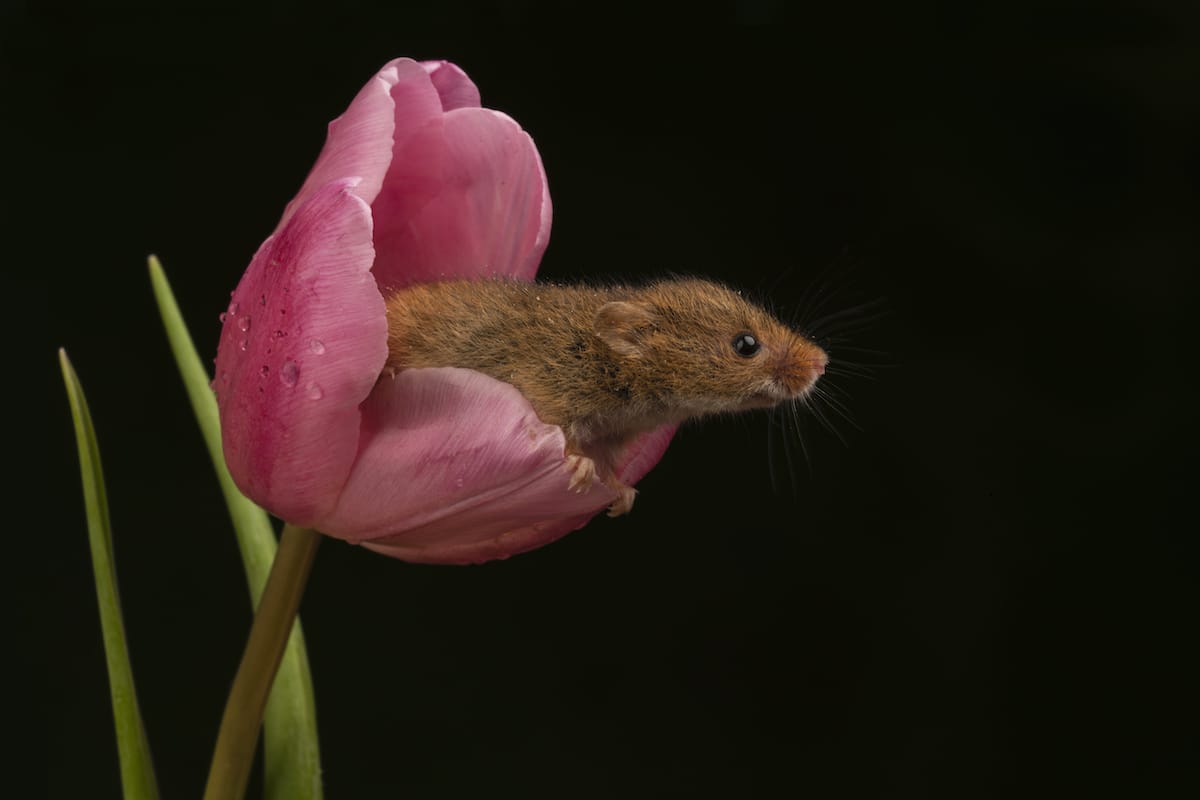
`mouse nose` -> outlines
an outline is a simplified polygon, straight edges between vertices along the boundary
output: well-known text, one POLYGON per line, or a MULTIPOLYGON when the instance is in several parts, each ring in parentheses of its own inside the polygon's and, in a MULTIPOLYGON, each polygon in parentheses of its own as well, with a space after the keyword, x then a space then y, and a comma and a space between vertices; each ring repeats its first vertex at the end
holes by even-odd
POLYGON ((781 358, 777 368, 777 375, 790 397, 798 396, 808 391, 812 386, 824 373, 829 360, 828 356, 819 346, 806 343, 781 358))
POLYGON ((811 370, 815 376, 822 376, 825 372, 826 367, 829 361, 828 355, 822 350, 817 348, 809 360, 811 370))

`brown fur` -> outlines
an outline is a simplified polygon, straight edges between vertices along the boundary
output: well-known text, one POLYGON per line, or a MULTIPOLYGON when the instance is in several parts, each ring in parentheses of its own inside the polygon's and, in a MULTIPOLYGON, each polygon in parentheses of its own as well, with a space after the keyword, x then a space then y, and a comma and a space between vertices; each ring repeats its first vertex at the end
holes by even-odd
POLYGON ((633 495, 610 474, 614 457, 634 436, 659 426, 709 414, 767 407, 802 395, 823 371, 827 358, 821 349, 733 291, 705 280, 667 280, 642 287, 563 286, 492 280, 415 284, 388 296, 389 369, 450 366, 473 369, 517 387, 543 421, 563 428, 569 452, 592 459, 603 481, 633 495), (732 341, 742 333, 751 333, 762 346, 757 355, 746 359, 735 352, 732 341))

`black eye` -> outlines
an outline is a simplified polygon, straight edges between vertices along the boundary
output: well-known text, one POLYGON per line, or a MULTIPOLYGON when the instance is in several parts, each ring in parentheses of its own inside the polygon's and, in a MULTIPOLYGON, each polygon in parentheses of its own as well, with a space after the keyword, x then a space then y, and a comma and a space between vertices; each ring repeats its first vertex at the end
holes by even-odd
POLYGON ((735 337, 732 343, 733 348, 738 355, 748 358, 753 356, 760 350, 760 345, 757 339, 751 333, 743 333, 735 337))

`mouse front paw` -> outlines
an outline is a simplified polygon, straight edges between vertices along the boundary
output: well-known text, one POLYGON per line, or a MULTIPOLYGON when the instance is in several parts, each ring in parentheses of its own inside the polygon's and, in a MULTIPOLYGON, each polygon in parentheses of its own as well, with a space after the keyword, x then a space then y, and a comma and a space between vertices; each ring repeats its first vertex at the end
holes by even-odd
POLYGON ((614 482, 608 486, 618 493, 618 498, 609 507, 607 515, 610 517, 617 517, 628 513, 632 508, 637 494, 637 490, 627 485, 618 482, 614 482))
POLYGON ((597 475, 596 464, 591 458, 578 454, 569 454, 565 460, 565 469, 571 475, 568 488, 578 493, 584 493, 589 492, 597 475))

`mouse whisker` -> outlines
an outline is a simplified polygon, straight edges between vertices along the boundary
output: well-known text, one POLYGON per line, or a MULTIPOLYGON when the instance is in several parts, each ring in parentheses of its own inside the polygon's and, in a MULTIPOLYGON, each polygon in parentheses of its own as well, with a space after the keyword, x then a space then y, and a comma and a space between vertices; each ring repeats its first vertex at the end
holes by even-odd
POLYGON ((826 366, 826 375, 833 376, 844 376, 869 380, 876 380, 875 367, 867 366, 843 361, 839 361, 826 366))
MULTIPOLYGON (((813 466, 809 450, 804 438, 803 422, 798 411, 799 402, 786 404, 785 421, 790 418, 795 434, 795 444, 799 446, 802 455, 809 475, 813 475, 813 466)), ((785 452, 788 456, 789 470, 792 476, 794 491, 795 489, 795 470, 791 456, 793 441, 790 436, 785 438, 785 452)))
POLYGON ((847 352, 859 353, 886 358, 890 356, 889 352, 873 348, 869 348, 845 344, 842 343, 854 340, 843 337, 825 337, 823 341, 838 353, 847 352))
POLYGON ((836 258, 832 259, 804 289, 796 305, 797 310, 791 321, 796 322, 817 316, 834 301, 837 296, 845 290, 849 271, 854 267, 848 260, 848 248, 845 248, 836 258))
MULTIPOLYGON (((780 490, 780 477, 777 463, 780 459, 778 453, 782 450, 782 459, 787 471, 787 483, 789 492, 794 499, 799 493, 795 464, 792 450, 794 446, 789 432, 788 413, 781 406, 771 409, 768 419, 767 433, 768 441, 768 463, 772 489, 777 495, 780 490), (781 440, 782 448, 777 443, 777 439, 781 440)), ((809 467, 811 472, 811 461, 809 467)))
POLYGON ((816 421, 823 427, 835 436, 845 447, 849 444, 842 434, 832 423, 820 406, 815 403, 816 397, 810 396, 805 398, 805 408, 816 421))
POLYGON ((818 398, 823 402, 828 405, 829 409, 843 418, 853 427, 861 432, 863 429, 857 422, 848 408, 843 401, 834 395, 829 385, 825 387, 816 387, 816 393, 818 398))
POLYGON ((775 452, 776 448, 773 430, 776 426, 775 413, 775 409, 771 409, 768 415, 768 423, 766 427, 767 437, 767 461, 769 478, 773 492, 778 493, 779 488, 778 479, 775 462, 776 461, 775 452))
POLYGON ((814 339, 822 339, 833 334, 856 330, 873 324, 890 313, 883 298, 879 298, 827 314, 802 326, 814 339))

